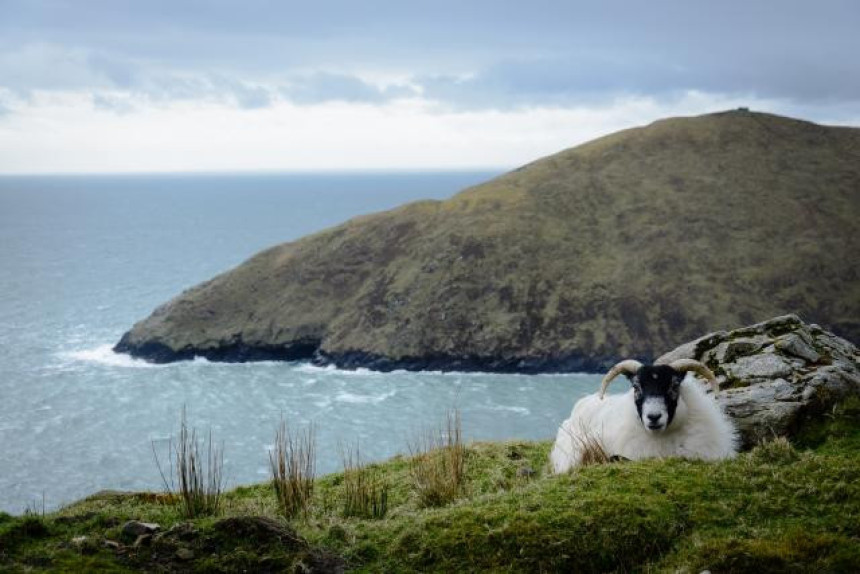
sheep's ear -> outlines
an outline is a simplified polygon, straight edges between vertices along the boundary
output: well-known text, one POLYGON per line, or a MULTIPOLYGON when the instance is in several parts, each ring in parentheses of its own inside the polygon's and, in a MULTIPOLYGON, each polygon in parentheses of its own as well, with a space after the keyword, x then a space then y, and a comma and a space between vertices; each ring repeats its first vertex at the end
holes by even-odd
POLYGON ((638 377, 638 373, 624 373, 625 375, 633 386, 636 387, 640 386, 639 378, 638 377))
POLYGON ((672 385, 673 389, 678 389, 683 381, 686 377, 687 372, 678 372, 676 371, 672 378, 672 385))

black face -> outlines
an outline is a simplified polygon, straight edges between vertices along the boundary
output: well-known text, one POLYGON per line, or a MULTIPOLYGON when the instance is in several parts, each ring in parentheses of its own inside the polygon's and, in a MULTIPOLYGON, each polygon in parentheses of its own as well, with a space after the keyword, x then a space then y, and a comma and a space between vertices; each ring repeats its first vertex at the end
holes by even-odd
POLYGON ((673 420, 677 406, 681 382, 685 378, 685 373, 680 373, 665 364, 654 366, 644 366, 630 379, 633 386, 635 403, 641 421, 648 430, 658 432, 666 429, 673 420))

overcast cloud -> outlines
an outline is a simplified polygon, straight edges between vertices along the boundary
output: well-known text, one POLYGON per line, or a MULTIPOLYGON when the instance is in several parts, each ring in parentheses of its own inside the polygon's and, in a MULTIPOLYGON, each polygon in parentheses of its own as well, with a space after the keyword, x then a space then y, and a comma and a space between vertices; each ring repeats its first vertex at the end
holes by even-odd
MULTIPOLYGON (((77 122, 114 122, 103 115, 162 121, 179 105, 214 113, 270 111, 273 115, 295 117, 301 109, 343 106, 354 111, 320 127, 328 130, 347 129, 371 105, 391 117, 404 114, 481 116, 501 138, 500 124, 536 110, 554 111, 567 119, 591 111, 593 119, 634 102, 643 112, 630 122, 657 119, 647 114, 714 111, 710 108, 733 100, 778 113, 795 113, 816 121, 856 124, 860 118, 860 3, 849 0, 696 1, 535 1, 527 2, 440 0, 431 3, 330 1, 326 2, 240 1, 0 0, 0 153, 7 149, 22 130, 68 130, 77 122)), ((33 159, 13 164, 0 157, 0 171, 23 171, 47 164, 33 159)), ((570 125, 566 145, 576 143, 593 130, 570 125)), ((498 165, 504 158, 489 146, 483 165, 498 165)), ((559 142, 551 138, 533 148, 535 154, 559 142)), ((443 154, 438 157, 440 167, 453 164, 443 154)), ((426 137, 449 138, 430 130, 426 137)), ((293 169, 290 163, 269 166, 293 169)))

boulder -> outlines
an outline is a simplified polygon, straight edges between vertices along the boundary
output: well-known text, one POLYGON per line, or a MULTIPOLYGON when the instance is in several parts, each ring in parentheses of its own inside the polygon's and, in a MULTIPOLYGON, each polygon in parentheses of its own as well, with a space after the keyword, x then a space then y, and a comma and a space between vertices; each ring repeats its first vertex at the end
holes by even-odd
POLYGON ((699 360, 709 366, 717 376, 722 391, 718 399, 735 422, 741 434, 745 449, 774 436, 794 436, 804 423, 830 410, 847 396, 860 394, 860 351, 850 342, 813 324, 804 323, 797 315, 786 315, 729 332, 722 331, 710 334, 680 346, 658 358, 656 362, 668 362, 684 358, 699 360))

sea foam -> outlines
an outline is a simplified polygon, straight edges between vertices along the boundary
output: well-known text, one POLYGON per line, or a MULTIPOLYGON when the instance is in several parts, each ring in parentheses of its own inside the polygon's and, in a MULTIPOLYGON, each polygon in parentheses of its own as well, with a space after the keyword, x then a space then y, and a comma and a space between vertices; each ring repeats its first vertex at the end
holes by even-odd
POLYGON ((137 359, 129 355, 115 352, 111 344, 103 344, 94 348, 60 353, 60 356, 66 359, 74 361, 99 364, 105 366, 135 368, 156 368, 166 366, 151 363, 141 359, 137 359))

